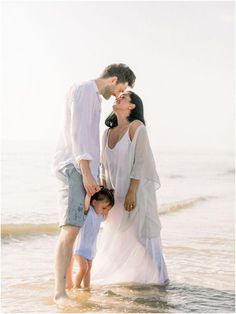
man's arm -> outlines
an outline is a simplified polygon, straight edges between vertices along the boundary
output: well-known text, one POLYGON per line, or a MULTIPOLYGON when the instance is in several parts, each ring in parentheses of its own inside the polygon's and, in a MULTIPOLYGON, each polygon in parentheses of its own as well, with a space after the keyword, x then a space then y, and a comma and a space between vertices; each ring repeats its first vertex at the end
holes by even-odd
MULTIPOLYGON (((71 117, 72 125, 71 130, 72 142, 73 154, 75 159, 81 170, 83 178, 83 183, 86 191, 89 196, 91 196, 100 189, 96 182, 91 172, 89 163, 93 158, 93 152, 94 144, 93 139, 91 133, 93 126, 93 98, 91 94, 90 90, 83 86, 78 88, 75 92, 71 110, 71 117)), ((99 143, 96 144, 99 145, 99 143)))

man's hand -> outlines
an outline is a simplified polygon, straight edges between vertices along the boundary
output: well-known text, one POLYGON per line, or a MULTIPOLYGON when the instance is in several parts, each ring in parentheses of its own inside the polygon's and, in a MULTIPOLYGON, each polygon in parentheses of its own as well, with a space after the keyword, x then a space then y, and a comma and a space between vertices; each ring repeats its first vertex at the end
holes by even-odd
POLYGON ((83 184, 86 191, 89 197, 93 196, 92 195, 100 190, 100 188, 91 174, 87 174, 89 175, 83 175, 83 184))
POLYGON ((89 197, 93 196, 92 195, 100 190, 100 187, 99 187, 91 173, 91 171, 89 165, 89 161, 87 160, 80 160, 79 163, 83 178, 83 184, 86 191, 89 197))

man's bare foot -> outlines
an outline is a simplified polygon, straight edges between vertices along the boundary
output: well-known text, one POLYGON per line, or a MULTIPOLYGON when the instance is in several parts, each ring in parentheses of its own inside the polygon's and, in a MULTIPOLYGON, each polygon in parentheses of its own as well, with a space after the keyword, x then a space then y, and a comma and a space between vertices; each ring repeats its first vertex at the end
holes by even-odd
POLYGON ((78 305, 78 303, 73 299, 69 298, 67 294, 64 294, 64 295, 56 297, 54 297, 54 302, 60 307, 74 307, 78 305))

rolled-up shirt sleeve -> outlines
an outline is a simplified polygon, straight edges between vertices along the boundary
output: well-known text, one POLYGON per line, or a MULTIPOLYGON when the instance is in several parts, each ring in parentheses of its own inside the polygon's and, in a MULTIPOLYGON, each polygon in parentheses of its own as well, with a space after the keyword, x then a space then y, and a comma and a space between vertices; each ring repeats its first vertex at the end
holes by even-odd
POLYGON ((93 126, 93 114, 94 108, 93 96, 88 88, 84 87, 78 87, 75 91, 72 98, 71 111, 71 127, 72 149, 74 159, 78 162, 81 160, 93 160, 93 137, 91 133, 91 130, 93 126))

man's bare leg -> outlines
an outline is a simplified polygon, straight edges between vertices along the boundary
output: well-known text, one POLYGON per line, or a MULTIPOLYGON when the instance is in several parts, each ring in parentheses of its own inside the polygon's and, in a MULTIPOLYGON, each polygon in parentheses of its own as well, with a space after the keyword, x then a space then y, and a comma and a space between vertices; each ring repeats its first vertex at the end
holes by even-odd
POLYGON ((74 285, 73 282, 73 271, 74 259, 73 254, 67 270, 66 279, 66 289, 72 289, 74 285))
POLYGON ((73 245, 77 235, 79 231, 79 227, 69 226, 62 226, 56 248, 55 261, 55 290, 54 301, 59 305, 69 305, 70 303, 69 298, 65 290, 66 282, 66 276, 67 270, 71 260, 72 254, 73 245))

